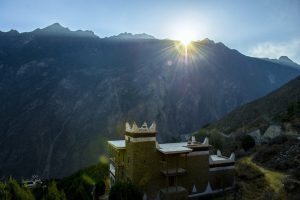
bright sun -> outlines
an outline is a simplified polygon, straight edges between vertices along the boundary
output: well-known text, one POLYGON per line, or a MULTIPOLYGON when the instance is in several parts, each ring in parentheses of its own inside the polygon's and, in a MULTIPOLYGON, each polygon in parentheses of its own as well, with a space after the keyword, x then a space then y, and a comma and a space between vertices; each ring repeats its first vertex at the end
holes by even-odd
POLYGON ((199 32, 199 28, 196 23, 189 19, 179 19, 175 21, 177 22, 172 23, 169 29, 171 35, 169 37, 173 39, 174 40, 179 41, 181 45, 187 47, 192 45, 190 45, 193 41, 197 41, 198 39, 199 32))
POLYGON ((175 31, 175 35, 176 34, 174 38, 176 38, 175 40, 180 42, 180 46, 182 46, 178 48, 179 52, 184 56, 184 61, 186 65, 188 64, 188 60, 189 56, 188 54, 192 54, 193 52, 193 46, 191 43, 194 41, 196 41, 197 35, 195 30, 193 30, 193 27, 181 26, 177 26, 177 31, 175 31), (183 47, 185 48, 182 48, 183 47))
POLYGON ((192 40, 188 38, 184 38, 180 39, 180 41, 184 46, 188 46, 191 42, 192 40))
POLYGON ((184 29, 179 32, 178 33, 178 38, 181 43, 185 46, 187 46, 195 39, 195 35, 193 31, 186 29, 184 29))

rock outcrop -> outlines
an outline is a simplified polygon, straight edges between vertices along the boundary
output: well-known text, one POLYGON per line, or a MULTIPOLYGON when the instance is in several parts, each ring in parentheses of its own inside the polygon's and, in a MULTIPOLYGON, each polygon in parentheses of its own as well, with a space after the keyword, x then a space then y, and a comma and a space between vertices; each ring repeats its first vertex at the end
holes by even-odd
POLYGON ((270 125, 263 135, 262 140, 263 142, 267 142, 273 139, 274 138, 279 136, 283 134, 283 132, 281 126, 277 125, 270 125))

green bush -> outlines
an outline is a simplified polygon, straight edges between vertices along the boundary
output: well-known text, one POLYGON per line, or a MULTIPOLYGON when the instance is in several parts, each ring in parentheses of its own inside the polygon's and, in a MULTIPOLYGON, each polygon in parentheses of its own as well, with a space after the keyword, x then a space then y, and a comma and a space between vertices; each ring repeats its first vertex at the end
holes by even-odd
POLYGON ((208 131, 204 128, 202 128, 194 135, 197 141, 203 141, 204 139, 204 138, 209 136, 208 131))
POLYGON ((216 149, 223 150, 224 143, 224 139, 223 136, 220 135, 216 130, 212 130, 210 133, 209 139, 209 143, 216 149))
POLYGON ((81 199, 82 200, 91 200, 92 198, 92 194, 91 192, 93 191, 94 183, 93 181, 87 181, 91 178, 88 178, 88 176, 84 175, 81 176, 74 179, 71 185, 70 184, 67 190, 68 198, 68 199, 73 200, 81 199))
POLYGON ((255 140, 250 135, 246 135, 241 138, 241 142, 242 148, 246 151, 247 151, 255 146, 255 140))
POLYGON ((202 128, 194 135, 197 141, 201 142, 204 141, 205 137, 207 137, 209 138, 209 142, 215 149, 219 149, 222 150, 224 145, 224 139, 222 135, 220 135, 218 131, 214 129, 213 130, 209 130, 204 128, 202 128))
POLYGON ((55 182, 56 181, 52 181, 49 185, 48 188, 47 197, 46 195, 46 200, 66 200, 66 196, 64 192, 63 191, 59 191, 55 182))
POLYGON ((129 181, 125 182, 116 182, 112 187, 109 194, 109 200, 130 200, 132 199, 137 200, 141 200, 143 195, 139 188, 129 181))
POLYGON ((102 195, 105 193, 105 183, 103 181, 99 181, 99 182, 95 184, 94 199, 100 198, 98 197, 102 195))
POLYGON ((10 193, 6 184, 1 182, 0 183, 0 199, 11 200, 12 197, 10 193))
POLYGON ((96 199, 100 198, 98 197, 102 195, 103 195, 105 191, 105 185, 104 181, 108 175, 108 164, 101 163, 81 170, 68 177, 65 178, 59 182, 59 188, 62 188, 65 192, 68 200, 76 200, 80 199, 85 200, 89 200, 93 199, 92 196, 91 191, 92 193, 94 186, 95 188, 94 194, 96 199))
POLYGON ((0 183, 0 199, 11 200, 33 200, 35 199, 34 196, 28 188, 21 187, 17 182, 16 180, 11 177, 10 177, 8 181, 5 183, 0 183))

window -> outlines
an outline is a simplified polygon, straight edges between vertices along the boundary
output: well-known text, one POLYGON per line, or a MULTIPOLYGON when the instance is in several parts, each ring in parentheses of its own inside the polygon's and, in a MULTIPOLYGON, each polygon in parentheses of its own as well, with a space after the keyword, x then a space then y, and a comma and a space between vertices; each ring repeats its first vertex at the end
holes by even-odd
POLYGON ((175 184, 175 177, 173 176, 169 176, 169 186, 174 186, 175 184))

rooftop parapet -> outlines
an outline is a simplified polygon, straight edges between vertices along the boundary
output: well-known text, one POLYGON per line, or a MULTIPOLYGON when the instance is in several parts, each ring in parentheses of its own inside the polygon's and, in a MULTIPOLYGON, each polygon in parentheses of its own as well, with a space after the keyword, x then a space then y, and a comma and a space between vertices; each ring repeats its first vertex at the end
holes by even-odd
POLYGON ((131 127, 127 121, 125 125, 125 128, 126 126, 125 131, 129 133, 155 133, 157 132, 156 128, 156 124, 154 121, 150 126, 149 128, 147 124, 145 121, 141 127, 138 127, 136 123, 134 121, 131 127))
POLYGON ((190 139, 187 143, 187 146, 185 146, 194 150, 208 151, 209 149, 209 139, 210 138, 206 137, 203 142, 200 142, 196 141, 196 140, 195 136, 192 136, 191 141, 190 139))
POLYGON ((210 164, 215 164, 226 163, 230 162, 228 163, 234 163, 235 161, 235 154, 233 153, 231 153, 230 157, 227 157, 223 156, 220 150, 217 150, 217 154, 215 155, 210 155, 210 164))
POLYGON ((187 144, 188 146, 203 145, 201 146, 205 145, 209 145, 209 138, 207 137, 205 137, 204 141, 202 143, 197 141, 196 140, 195 136, 192 136, 190 140, 188 140, 187 144))

